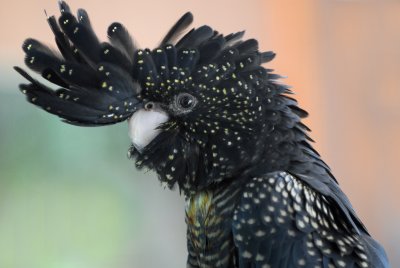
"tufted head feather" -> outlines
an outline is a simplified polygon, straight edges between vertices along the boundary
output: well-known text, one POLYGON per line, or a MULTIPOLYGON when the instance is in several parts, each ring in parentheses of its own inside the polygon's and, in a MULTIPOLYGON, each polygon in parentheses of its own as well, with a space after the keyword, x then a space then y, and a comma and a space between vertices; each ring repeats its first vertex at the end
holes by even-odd
MULTIPOLYGON (((112 23, 108 30, 110 42, 101 43, 93 32, 87 13, 80 9, 76 18, 64 1, 60 3, 61 15, 58 24, 54 17, 47 19, 55 36, 59 54, 34 39, 28 39, 23 46, 26 53, 26 65, 41 74, 44 78, 61 87, 55 91, 35 80, 19 67, 15 69, 31 82, 20 86, 30 102, 62 118, 68 123, 87 126, 107 125, 130 119, 135 129, 141 126, 137 122, 149 122, 138 117, 146 111, 164 115, 155 119, 157 131, 147 136, 144 146, 131 146, 129 154, 139 168, 149 168, 157 171, 161 180, 171 188, 176 185, 187 194, 241 174, 262 170, 266 171, 289 166, 294 161, 301 162, 305 155, 319 163, 322 168, 327 169, 307 141, 306 128, 299 119, 306 116, 306 112, 299 108, 295 100, 286 95, 291 93, 287 87, 276 82, 280 77, 261 65, 275 58, 274 52, 259 52, 257 41, 253 39, 243 40, 243 32, 223 35, 207 26, 192 29, 181 37, 182 33, 193 20, 191 13, 186 13, 170 30, 156 49, 138 49, 121 23, 112 23)), ((132 135, 147 135, 132 129, 132 135)))

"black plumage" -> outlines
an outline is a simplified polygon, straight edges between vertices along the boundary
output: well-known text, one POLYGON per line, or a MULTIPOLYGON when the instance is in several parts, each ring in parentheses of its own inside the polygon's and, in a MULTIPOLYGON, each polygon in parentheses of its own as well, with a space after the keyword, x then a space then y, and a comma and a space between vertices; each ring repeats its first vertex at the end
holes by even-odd
POLYGON ((133 144, 129 150, 129 156, 136 161, 136 167, 155 170, 162 182, 170 188, 177 186, 188 200, 186 212, 188 243, 188 267, 388 267, 386 255, 380 245, 371 238, 326 164, 310 144, 309 129, 300 120, 308 115, 290 95, 292 90, 277 81, 281 77, 261 65, 275 58, 274 52, 260 52, 256 39, 242 40, 244 31, 224 36, 206 25, 183 33, 193 20, 192 13, 185 13, 166 35, 156 49, 139 49, 122 23, 112 23, 108 30, 109 42, 101 42, 94 33, 87 13, 81 8, 75 18, 66 2, 60 1, 61 16, 57 21, 53 16, 48 18, 59 52, 53 50, 34 39, 27 39, 23 46, 27 66, 61 88, 54 90, 37 81, 19 67, 14 68, 30 82, 20 86, 28 101, 72 124, 90 126, 113 124, 135 117, 138 111, 161 110, 169 119, 157 126, 159 133, 142 149, 133 144))
POLYGON ((82 9, 78 10, 77 18, 72 14, 70 8, 65 2, 61 1, 60 6, 61 16, 57 22, 53 15, 47 19, 55 37, 56 43, 59 49, 60 54, 32 38, 27 39, 22 46, 26 54, 25 62, 28 67, 40 73, 45 79, 63 88, 55 90, 50 89, 32 78, 19 68, 15 68, 32 83, 28 85, 21 85, 21 89, 27 96, 30 102, 46 110, 63 118, 65 122, 78 125, 90 126, 105 125, 125 121, 137 108, 138 99, 136 97, 140 91, 140 85, 131 76, 133 67, 132 59, 127 55, 137 51, 122 24, 113 24, 109 34, 111 43, 101 43, 93 31, 87 12, 82 9))
POLYGON ((112 45, 112 47, 114 47, 122 53, 124 53, 131 63, 133 62, 133 56, 137 49, 137 48, 134 41, 131 37, 127 30, 125 28, 121 23, 115 22, 110 25, 107 32, 110 42, 112 45))

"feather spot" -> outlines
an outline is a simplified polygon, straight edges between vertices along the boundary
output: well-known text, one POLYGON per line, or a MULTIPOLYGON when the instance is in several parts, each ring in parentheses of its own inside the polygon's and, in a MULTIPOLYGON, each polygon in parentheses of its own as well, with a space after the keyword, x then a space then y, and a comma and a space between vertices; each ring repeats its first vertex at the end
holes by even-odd
POLYGON ((299 259, 297 263, 298 263, 299 266, 305 266, 306 262, 304 258, 300 258, 302 259, 299 259))
POLYGON ((256 261, 263 261, 264 260, 264 256, 259 253, 257 253, 256 257, 256 261))
POLYGON ((248 259, 252 257, 252 255, 249 251, 245 251, 242 253, 242 257, 245 258, 247 258, 248 259))

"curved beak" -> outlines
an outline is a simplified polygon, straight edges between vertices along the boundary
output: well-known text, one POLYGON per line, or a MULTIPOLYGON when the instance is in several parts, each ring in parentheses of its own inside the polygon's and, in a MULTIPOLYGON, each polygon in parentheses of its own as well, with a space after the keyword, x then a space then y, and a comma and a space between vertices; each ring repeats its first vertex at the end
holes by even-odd
POLYGON ((144 107, 136 111, 128 120, 129 132, 129 136, 131 140, 133 145, 140 154, 146 146, 162 131, 159 126, 168 121, 169 117, 167 113, 163 110, 159 108, 153 106, 149 109, 148 102, 144 107))

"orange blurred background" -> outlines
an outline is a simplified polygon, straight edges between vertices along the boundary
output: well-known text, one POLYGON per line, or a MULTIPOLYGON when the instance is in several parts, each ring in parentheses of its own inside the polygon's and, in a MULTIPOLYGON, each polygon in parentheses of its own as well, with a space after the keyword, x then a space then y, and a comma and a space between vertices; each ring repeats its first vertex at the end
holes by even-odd
MULTIPOLYGON (((283 83, 292 85, 301 106, 311 114, 306 123, 313 131, 312 136, 317 142, 315 146, 329 165, 370 232, 386 249, 393 267, 400 267, 400 227, 400 180, 396 174, 400 162, 400 2, 387 0, 366 0, 362 1, 340 0, 319 0, 291 1, 287 0, 217 1, 172 0, 168 1, 127 1, 121 0, 105 1, 69 0, 69 4, 74 10, 81 6, 88 11, 95 29, 101 39, 105 39, 107 26, 114 21, 122 22, 142 47, 154 47, 172 24, 186 11, 192 11, 195 18, 194 26, 206 24, 225 34, 245 29, 247 38, 258 38, 261 50, 274 50, 278 57, 267 66, 288 77, 283 83)), ((14 65, 23 65, 22 41, 29 36, 53 44, 52 36, 47 24, 43 9, 49 14, 58 14, 56 0, 18 1, 0 1, 0 31, 2 35, 0 43, 0 96, 17 96, 21 101, 15 104, 14 109, 27 106, 17 89, 17 84, 23 80, 10 68, 14 65)), ((174 220, 167 221, 174 227, 164 226, 164 232, 173 232, 168 238, 156 236, 157 232, 145 229, 138 232, 146 234, 146 246, 132 246, 139 252, 155 249, 162 239, 168 239, 168 255, 160 258, 166 267, 184 266, 185 254, 183 211, 183 201, 176 192, 169 194, 155 183, 142 185, 136 182, 137 178, 129 175, 133 165, 122 156, 122 165, 117 167, 126 169, 125 183, 131 183, 133 187, 145 187, 139 191, 154 193, 135 201, 152 204, 155 216, 147 219, 161 221, 174 214, 174 220), (179 262, 174 262, 174 258, 180 258, 179 262), (164 215, 159 220, 157 215, 164 215), (160 211, 156 210, 160 203, 160 211)), ((40 114, 47 125, 48 116, 29 108, 23 119, 29 121, 40 114)), ((136 258, 128 258, 130 262, 117 267, 140 267, 138 263, 147 263, 136 254, 136 258)), ((7 266, 2 265, 0 252, 0 267, 24 267, 16 260, 7 262, 7 266)), ((137 218, 146 219, 139 211, 131 211, 137 218)), ((12 179, 13 170, 5 166, 3 170, 8 168, 8 180, 12 179)), ((75 265, 43 266, 36 267, 79 267, 75 265)), ((63 151, 45 156, 55 159, 63 151)), ((12 119, 13 110, 9 110, 6 118, 12 119)), ((0 136, 0 145, 3 134, 9 130, 2 128, 0 136)), ((91 266, 88 261, 84 267, 104 267, 100 265, 91 266)), ((0 216, 0 225, 8 220, 0 216)), ((32 157, 41 152, 27 152, 32 157)), ((162 252, 156 252, 151 255, 155 258, 162 252)), ((41 129, 42 136, 49 130, 41 129)), ((3 152, 3 162, 8 153, 3 152)), ((73 160, 69 169, 74 169, 73 160)), ((151 180, 157 181, 153 173, 151 180)), ((126 150, 129 142, 126 137, 126 150)))

